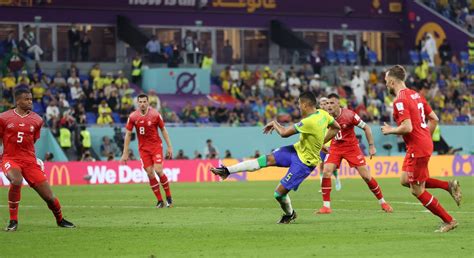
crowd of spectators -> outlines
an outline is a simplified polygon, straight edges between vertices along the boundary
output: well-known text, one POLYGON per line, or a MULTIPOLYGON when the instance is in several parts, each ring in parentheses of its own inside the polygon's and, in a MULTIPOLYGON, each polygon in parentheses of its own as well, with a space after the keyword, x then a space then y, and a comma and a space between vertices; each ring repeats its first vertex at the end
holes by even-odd
POLYGON ((461 26, 472 33, 474 30, 474 1, 470 0, 456 0, 452 1, 444 0, 424 0, 423 2, 432 9, 436 11, 446 18, 452 21, 461 26))

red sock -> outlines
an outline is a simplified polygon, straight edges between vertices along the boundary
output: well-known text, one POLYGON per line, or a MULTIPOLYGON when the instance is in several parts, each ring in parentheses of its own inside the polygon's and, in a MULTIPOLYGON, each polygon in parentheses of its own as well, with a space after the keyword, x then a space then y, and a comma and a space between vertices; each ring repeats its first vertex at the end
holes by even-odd
POLYGON ((428 178, 425 182, 425 187, 428 188, 436 188, 443 189, 447 191, 449 191, 449 185, 448 181, 444 181, 432 178, 428 178))
POLYGON ((163 200, 161 194, 160 190, 159 183, 155 177, 151 178, 153 179, 150 179, 149 183, 151 187, 151 188, 155 195, 158 201, 162 201, 163 200))
POLYGON ((370 190, 371 190, 378 200, 382 199, 383 197, 383 195, 381 189, 376 180, 372 177, 371 179, 367 184, 370 190))
POLYGON ((166 194, 166 195, 168 198, 171 197, 170 187, 169 186, 169 182, 167 177, 164 173, 163 176, 160 177, 160 181, 163 188, 166 194))
POLYGON ((446 211, 441 205, 437 199, 428 192, 424 191, 421 195, 417 197, 424 206, 434 214, 441 218, 445 223, 450 223, 453 219, 446 211))
POLYGON ((332 189, 331 184, 331 178, 323 178, 322 181, 321 185, 321 189, 323 200, 324 201, 330 201, 330 193, 332 189))
POLYGON ((56 197, 53 202, 48 204, 49 209, 50 209, 55 217, 57 222, 59 223, 63 218, 61 208, 61 206, 58 199, 56 197))
POLYGON ((10 216, 10 220, 14 220, 18 221, 18 210, 19 204, 21 197, 21 187, 23 186, 19 185, 19 186, 11 184, 9 190, 8 195, 8 199, 10 216))

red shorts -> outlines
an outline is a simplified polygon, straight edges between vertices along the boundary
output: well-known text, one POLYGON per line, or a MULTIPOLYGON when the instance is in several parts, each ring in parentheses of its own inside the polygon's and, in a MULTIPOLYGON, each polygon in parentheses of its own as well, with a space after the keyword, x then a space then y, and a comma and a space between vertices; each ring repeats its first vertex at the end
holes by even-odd
POLYGON ((410 153, 409 155, 408 152, 405 158, 402 169, 402 171, 407 173, 408 177, 409 183, 415 183, 415 182, 419 183, 424 182, 429 178, 429 174, 428 165, 430 158, 430 156, 424 157, 412 157, 410 153))
POLYGON ((334 149, 330 149, 329 155, 328 153, 325 158, 324 163, 330 163, 335 164, 337 168, 339 168, 342 160, 343 159, 347 160, 348 163, 351 168, 354 167, 365 166, 366 164, 365 157, 363 153, 361 152, 360 148, 355 148, 343 152, 337 151, 332 150, 334 149))
POLYGON ((139 152, 143 168, 146 168, 154 165, 155 164, 162 164, 163 162, 163 153, 162 148, 158 148, 154 150, 139 150, 139 152))
POLYGON ((2 169, 6 175, 10 169, 15 168, 20 170, 23 177, 29 185, 33 187, 47 181, 46 175, 41 169, 40 165, 35 162, 22 160, 12 160, 4 157, 2 164, 2 169))

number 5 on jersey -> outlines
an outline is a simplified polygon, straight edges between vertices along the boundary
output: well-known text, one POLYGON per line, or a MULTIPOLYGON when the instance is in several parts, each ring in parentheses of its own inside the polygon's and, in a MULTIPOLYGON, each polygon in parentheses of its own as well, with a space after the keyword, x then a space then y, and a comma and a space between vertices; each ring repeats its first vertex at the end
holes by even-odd
POLYGON ((24 132, 18 132, 17 137, 17 143, 22 143, 23 142, 23 138, 24 132))

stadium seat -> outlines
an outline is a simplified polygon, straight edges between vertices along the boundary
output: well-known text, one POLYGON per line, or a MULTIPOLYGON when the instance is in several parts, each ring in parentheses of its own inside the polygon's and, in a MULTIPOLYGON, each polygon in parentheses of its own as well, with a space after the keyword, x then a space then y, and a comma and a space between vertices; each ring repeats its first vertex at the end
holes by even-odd
POLYGON ((377 54, 373 51, 369 51, 368 53, 368 57, 369 61, 372 65, 376 64, 378 60, 377 58, 377 54))
POLYGON ((87 124, 96 124, 97 122, 97 117, 96 113, 91 112, 87 112, 86 115, 86 120, 87 124))
POLYGON ((465 63, 469 63, 469 54, 467 52, 463 51, 461 51, 460 54, 460 60, 464 62, 465 63))
POLYGON ((430 58, 427 52, 422 52, 420 55, 422 60, 424 61, 428 61, 429 63, 430 59, 430 58))
POLYGON ((419 64, 420 60, 419 53, 417 51, 413 50, 409 51, 409 53, 411 62, 415 65, 419 64))
POLYGON ((113 112, 112 115, 112 116, 114 123, 120 124, 121 122, 120 116, 117 112, 113 112))
POLYGON ((85 75, 79 75, 79 78, 81 82, 84 82, 85 80, 89 80, 89 76, 85 75))
POLYGON ((357 61, 357 55, 354 51, 351 51, 347 52, 347 57, 350 64, 354 65, 357 61))
POLYGON ((326 57, 327 61, 331 64, 334 64, 336 62, 337 58, 337 57, 334 51, 330 50, 327 50, 326 53, 326 57))
POLYGON ((346 54, 344 51, 337 51, 337 58, 339 63, 341 64, 345 64, 347 63, 347 59, 346 54))

